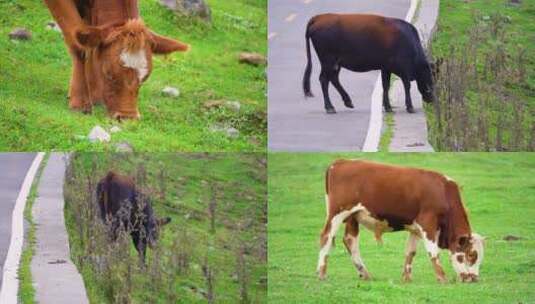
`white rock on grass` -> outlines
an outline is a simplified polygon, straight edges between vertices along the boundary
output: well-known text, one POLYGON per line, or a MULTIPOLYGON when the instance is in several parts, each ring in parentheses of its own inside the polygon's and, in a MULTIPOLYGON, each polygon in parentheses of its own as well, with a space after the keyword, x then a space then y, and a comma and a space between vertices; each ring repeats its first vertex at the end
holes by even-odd
POLYGON ((215 132, 220 132, 225 133, 228 137, 235 138, 239 137, 239 130, 238 130, 235 128, 231 127, 227 127, 219 125, 216 124, 211 127, 210 126, 210 131, 215 132))
POLYGON ((129 153, 133 152, 134 151, 133 148, 128 142, 124 141, 115 145, 116 148, 116 152, 129 153))
POLYGON ((111 135, 104 130, 103 128, 98 125, 91 130, 91 131, 88 136, 89 141, 93 143, 98 142, 109 142, 111 139, 111 135))
POLYGON ((53 30, 57 32, 62 32, 61 29, 57 23, 53 21, 51 21, 47 23, 46 29, 49 30, 53 30))
POLYGON ((110 130, 111 133, 116 133, 121 131, 121 128, 117 126, 113 126, 110 130))
POLYGON ((180 94, 180 93, 179 89, 174 87, 166 86, 162 91, 162 93, 166 96, 174 98, 177 98, 180 94))
POLYGON ((240 102, 236 101, 227 101, 225 104, 228 108, 236 112, 240 112, 239 111, 241 107, 241 106, 240 102))

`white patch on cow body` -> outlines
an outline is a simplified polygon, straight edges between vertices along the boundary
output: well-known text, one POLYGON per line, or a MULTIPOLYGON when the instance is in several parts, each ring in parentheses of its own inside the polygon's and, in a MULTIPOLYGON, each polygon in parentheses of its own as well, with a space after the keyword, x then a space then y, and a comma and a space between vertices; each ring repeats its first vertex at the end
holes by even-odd
POLYGON ((141 49, 134 52, 130 52, 125 50, 120 54, 120 58, 122 62, 124 67, 135 69, 137 73, 140 83, 144 79, 148 72, 148 66, 146 54, 145 50, 141 49))
POLYGON ((326 243, 321 249, 319 255, 318 266, 318 270, 325 265, 325 257, 329 254, 332 244, 333 239, 336 233, 340 226, 348 217, 354 213, 364 209, 364 208, 360 203, 349 210, 342 211, 336 215, 331 219, 331 225, 330 230, 328 234, 326 243))
POLYGON ((443 176, 449 181, 454 181, 452 178, 446 175, 443 176))
POLYGON ((438 257, 439 253, 438 241, 440 232, 440 230, 438 230, 436 236, 434 240, 429 238, 426 233, 419 224, 415 223, 413 225, 419 230, 419 234, 423 240, 424 244, 424 246, 431 257, 431 258, 438 257))

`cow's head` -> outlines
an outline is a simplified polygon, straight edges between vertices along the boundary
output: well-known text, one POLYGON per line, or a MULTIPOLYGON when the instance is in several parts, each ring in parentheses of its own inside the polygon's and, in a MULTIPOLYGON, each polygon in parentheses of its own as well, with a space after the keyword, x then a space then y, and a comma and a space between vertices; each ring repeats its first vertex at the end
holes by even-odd
POLYGON ((85 75, 91 102, 103 101, 106 106, 110 116, 117 119, 132 118, 140 118, 137 103, 138 92, 141 85, 150 75, 152 68, 152 54, 168 54, 172 52, 188 50, 189 46, 181 42, 160 36, 150 31, 140 19, 132 19, 125 23, 95 27, 89 26, 78 29, 76 33, 77 42, 85 49, 85 75))
POLYGON ((418 89, 421 94, 424 101, 429 103, 435 101, 436 97, 435 96, 433 79, 432 72, 432 65, 426 62, 417 67, 416 76, 417 85, 418 89))
POLYGON ((147 242, 150 248, 154 248, 158 240, 159 236, 159 232, 161 227, 167 224, 171 221, 170 217, 161 218, 157 218, 154 216, 148 218, 148 220, 145 227, 147 234, 147 242))
POLYGON ((484 238, 474 232, 473 234, 459 237, 451 253, 451 259, 452 265, 459 278, 462 282, 476 282, 479 278, 479 268, 483 260, 484 248, 484 238))

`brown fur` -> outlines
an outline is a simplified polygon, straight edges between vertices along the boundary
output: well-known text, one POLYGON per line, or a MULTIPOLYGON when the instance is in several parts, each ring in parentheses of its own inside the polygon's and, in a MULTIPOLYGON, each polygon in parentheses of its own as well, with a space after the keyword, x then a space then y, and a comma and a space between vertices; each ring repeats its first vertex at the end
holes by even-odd
POLYGON ((91 112, 92 106, 97 103, 103 101, 110 116, 119 119, 140 117, 137 104, 138 91, 143 81, 147 79, 152 69, 152 54, 166 54, 177 51, 185 51, 189 50, 189 45, 156 34, 150 31, 139 18, 137 0, 44 0, 50 11, 64 33, 64 39, 73 60, 73 71, 69 88, 69 105, 71 109, 91 112), (147 66, 148 72, 145 78, 140 82, 134 69, 124 67, 119 57, 123 50, 138 50, 144 48, 147 58, 147 66))

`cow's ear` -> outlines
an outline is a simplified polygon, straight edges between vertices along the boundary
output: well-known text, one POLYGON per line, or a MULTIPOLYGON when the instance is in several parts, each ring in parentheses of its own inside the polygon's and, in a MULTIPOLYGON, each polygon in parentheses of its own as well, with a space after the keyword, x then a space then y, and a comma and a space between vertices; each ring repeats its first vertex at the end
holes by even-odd
POLYGON ((190 46, 188 44, 159 35, 153 32, 150 32, 152 45, 152 49, 153 53, 158 54, 168 54, 173 52, 180 51, 184 52, 189 50, 190 46))
POLYGON ((86 48, 94 48, 98 46, 102 42, 103 36, 103 30, 97 27, 88 26, 78 29, 76 32, 76 40, 79 45, 86 48))
POLYGON ((166 217, 164 218, 159 218, 157 221, 159 227, 163 226, 167 224, 171 221, 171 218, 170 217, 166 217))
POLYGON ((464 250, 469 244, 470 237, 467 235, 463 235, 458 238, 458 243, 459 249, 460 251, 464 251, 464 250))

